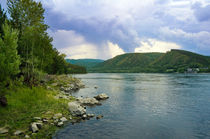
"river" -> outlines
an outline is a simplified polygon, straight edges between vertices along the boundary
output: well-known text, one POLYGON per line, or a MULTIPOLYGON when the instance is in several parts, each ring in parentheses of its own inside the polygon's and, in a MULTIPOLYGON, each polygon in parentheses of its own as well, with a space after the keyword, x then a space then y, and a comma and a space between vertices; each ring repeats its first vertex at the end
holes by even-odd
POLYGON ((210 74, 152 74, 120 73, 112 73, 98 74, 93 74, 75 75, 75 77, 80 78, 87 87, 74 94, 75 96, 92 97, 101 93, 106 93, 110 98, 102 102, 103 106, 89 107, 87 109, 87 113, 101 114, 105 117, 99 120, 93 119, 73 125, 71 124, 66 125, 64 128, 59 130, 54 137, 54 139, 78 139, 82 138, 89 139, 141 139, 139 138, 148 139, 197 139, 210 138, 210 74), (93 87, 95 86, 99 87, 96 89, 93 87))

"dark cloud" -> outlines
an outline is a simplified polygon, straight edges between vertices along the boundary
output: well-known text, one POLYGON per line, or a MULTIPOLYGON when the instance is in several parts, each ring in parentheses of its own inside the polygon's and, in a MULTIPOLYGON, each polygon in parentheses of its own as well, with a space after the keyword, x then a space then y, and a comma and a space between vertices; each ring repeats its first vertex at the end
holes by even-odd
MULTIPOLYGON (((144 1, 136 0, 128 1, 130 0, 89 0, 85 3, 79 0, 35 0, 38 1, 42 1, 44 7, 46 11, 45 14, 45 21, 50 27, 50 31, 56 33, 57 42, 55 47, 62 48, 65 46, 75 46, 77 42, 70 39, 69 37, 76 39, 78 37, 84 38, 84 43, 90 44, 96 46, 98 51, 103 51, 99 49, 109 42, 116 44, 126 52, 132 52, 143 43, 140 42, 152 39, 159 41, 171 42, 182 46, 182 49, 193 50, 205 52, 210 52, 210 42, 206 40, 210 37, 210 6, 203 0, 193 4, 191 0, 148 0, 144 1), (164 33, 160 32, 161 28, 168 28, 168 33, 164 33), (66 38, 65 37, 66 30, 68 34, 66 38), (67 41, 63 40, 64 37, 67 41), (203 5, 207 5, 204 8, 203 5), (203 37, 207 35, 207 38, 203 37), (62 43, 65 42, 65 45, 62 43)), ((7 0, 0 0, 1 5, 7 0)))
POLYGON ((194 9, 194 14, 198 21, 202 21, 200 22, 206 21, 210 21, 210 5, 208 5, 204 7, 202 7, 201 3, 198 2, 196 3, 192 6, 193 11, 194 9))
POLYGON ((107 21, 101 21, 100 19, 96 18, 83 19, 81 18, 75 18, 68 20, 67 16, 61 13, 57 12, 55 12, 49 8, 46 8, 46 13, 45 15, 46 19, 46 23, 51 27, 49 28, 53 31, 60 30, 71 30, 75 31, 85 37, 87 41, 91 42, 92 43, 98 44, 98 46, 107 41, 111 41, 111 42, 119 44, 125 50, 129 51, 133 50, 131 49, 130 48, 135 46, 133 42, 132 43, 133 37, 128 31, 127 28, 123 26, 124 25, 118 23, 118 21, 117 17, 107 21))

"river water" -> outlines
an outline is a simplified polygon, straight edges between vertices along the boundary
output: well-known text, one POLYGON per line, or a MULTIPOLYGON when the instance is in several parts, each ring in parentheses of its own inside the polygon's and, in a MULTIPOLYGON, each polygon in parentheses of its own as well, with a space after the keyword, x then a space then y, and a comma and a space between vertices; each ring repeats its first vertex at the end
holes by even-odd
POLYGON ((89 139, 165 139, 206 139, 210 138, 210 74, 138 74, 114 73, 112 74, 108 73, 106 74, 93 74, 75 75, 75 77, 83 79, 82 80, 87 87, 74 94, 75 96, 92 97, 98 94, 103 93, 109 94, 110 98, 102 102, 103 106, 89 107, 87 109, 87 113, 101 114, 105 117, 99 120, 93 119, 73 125, 69 124, 62 129, 58 131, 54 137, 54 139, 78 139, 82 138, 89 139), (99 88, 95 90, 94 85, 99 88))

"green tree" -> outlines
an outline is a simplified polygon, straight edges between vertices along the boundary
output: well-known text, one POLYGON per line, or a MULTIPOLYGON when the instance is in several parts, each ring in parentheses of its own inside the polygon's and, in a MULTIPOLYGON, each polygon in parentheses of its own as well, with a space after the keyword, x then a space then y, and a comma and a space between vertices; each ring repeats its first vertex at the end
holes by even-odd
POLYGON ((29 84, 29 85, 33 85, 36 80, 37 73, 40 71, 42 72, 46 72, 50 74, 62 74, 67 73, 68 66, 65 60, 65 55, 61 54, 55 49, 53 48, 52 43, 52 38, 48 35, 47 31, 48 27, 44 22, 44 10, 42 6, 41 2, 37 2, 33 0, 7 0, 8 8, 8 12, 11 18, 10 22, 13 28, 19 30, 18 43, 18 53, 21 57, 21 67, 20 65, 21 72, 24 76, 25 82, 29 84))
POLYGON ((6 11, 5 13, 1 6, 0 4, 0 37, 4 36, 3 35, 3 23, 4 25, 6 18, 7 20, 6 11))
POLYGON ((8 0, 8 10, 10 14, 11 18, 11 24, 14 28, 19 30, 20 32, 18 42, 18 52, 21 56, 22 60, 21 70, 24 75, 25 79, 25 81, 29 83, 30 84, 34 82, 35 76, 35 71, 42 70, 40 71, 45 71, 47 64, 45 63, 51 64, 52 62, 52 55, 53 50, 51 42, 52 42, 52 39, 48 36, 47 31, 48 26, 44 23, 44 10, 41 3, 40 2, 36 2, 32 0, 8 0))
POLYGON ((15 30, 11 29, 11 27, 6 23, 7 24, 3 25, 3 31, 4 35, 3 38, 0 38, 0 79, 1 85, 3 85, 7 84, 9 80, 15 78, 15 74, 16 75, 19 73, 20 57, 17 53, 17 48, 18 32, 15 30))

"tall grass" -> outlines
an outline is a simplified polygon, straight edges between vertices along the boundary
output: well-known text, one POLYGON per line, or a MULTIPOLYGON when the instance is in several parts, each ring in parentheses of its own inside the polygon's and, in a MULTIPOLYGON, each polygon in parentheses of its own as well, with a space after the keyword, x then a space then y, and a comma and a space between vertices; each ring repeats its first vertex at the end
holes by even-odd
MULTIPOLYGON (((52 113, 51 117, 54 113, 60 112, 64 114, 69 114, 67 108, 67 101, 54 99, 53 93, 54 94, 56 93, 52 91, 49 91, 41 87, 37 87, 31 88, 33 89, 23 86, 19 87, 15 87, 12 89, 6 91, 8 92, 6 96, 8 100, 8 106, 4 108, 0 106, 0 127, 7 127, 10 129, 10 133, 8 134, 12 135, 16 130, 23 130, 27 132, 28 132, 28 128, 31 122, 33 122, 33 117, 45 117, 47 112, 51 111, 50 112, 52 113)), ((40 132, 42 134, 46 134, 41 132, 40 132)))

